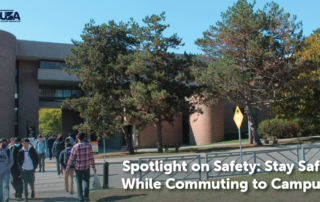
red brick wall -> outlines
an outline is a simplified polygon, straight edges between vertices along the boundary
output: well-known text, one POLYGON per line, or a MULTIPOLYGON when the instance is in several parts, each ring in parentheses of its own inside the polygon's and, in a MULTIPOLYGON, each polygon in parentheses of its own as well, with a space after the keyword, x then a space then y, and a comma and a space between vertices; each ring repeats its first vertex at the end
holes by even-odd
POLYGON ((0 138, 9 138, 15 136, 14 127, 15 127, 14 123, 15 121, 14 117, 15 95, 15 76, 16 54, 16 40, 15 36, 9 33, 0 30, 0 129, 1 127, 0 134, 0 138))
MULTIPOLYGON (((166 144, 182 144, 183 139, 182 132, 182 117, 175 117, 174 126, 172 126, 167 122, 163 122, 162 134, 163 140, 163 146, 166 144)), ((140 132, 140 148, 158 147, 157 146, 157 131, 156 127, 152 126, 147 126, 144 130, 140 132)))
POLYGON ((35 123, 36 132, 35 135, 38 135, 38 128, 39 106, 39 83, 37 77, 39 62, 35 61, 19 61, 19 105, 18 111, 19 127, 19 137, 24 138, 22 137, 27 137, 27 121, 35 123))
POLYGON ((220 103, 216 105, 207 106, 203 105, 201 107, 204 113, 202 114, 198 114, 196 113, 190 116, 190 144, 193 145, 203 145, 224 140, 224 123, 223 114, 224 110, 223 105, 224 104, 220 103))

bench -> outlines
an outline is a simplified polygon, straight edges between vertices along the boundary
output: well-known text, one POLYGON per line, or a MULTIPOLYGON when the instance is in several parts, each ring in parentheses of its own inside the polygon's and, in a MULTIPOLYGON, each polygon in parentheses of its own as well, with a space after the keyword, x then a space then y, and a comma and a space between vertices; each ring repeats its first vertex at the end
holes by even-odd
POLYGON ((168 144, 166 145, 165 146, 165 152, 168 153, 168 149, 171 148, 175 148, 175 152, 178 152, 180 145, 178 144, 168 144))
POLYGON ((264 137, 264 144, 269 144, 270 140, 271 142, 272 140, 273 144, 278 144, 278 139, 274 136, 270 136, 268 137, 264 137))
MULTIPOLYGON (((121 151, 125 152, 124 153, 128 150, 127 146, 122 146, 121 149, 121 151)), ((133 148, 137 153, 138 147, 138 146, 133 146, 133 148)))

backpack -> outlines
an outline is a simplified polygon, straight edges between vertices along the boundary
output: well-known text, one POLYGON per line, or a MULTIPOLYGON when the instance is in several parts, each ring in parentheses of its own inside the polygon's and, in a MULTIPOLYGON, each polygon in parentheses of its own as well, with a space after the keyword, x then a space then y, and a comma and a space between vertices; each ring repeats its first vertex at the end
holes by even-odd
POLYGON ((56 151, 59 155, 65 148, 65 143, 62 141, 57 141, 55 145, 55 153, 56 151))
MULTIPOLYGON (((67 166, 68 163, 68 159, 69 160, 71 154, 71 150, 66 150, 64 154, 64 162, 67 166)), ((70 167, 73 167, 75 165, 75 161, 74 160, 70 167)))

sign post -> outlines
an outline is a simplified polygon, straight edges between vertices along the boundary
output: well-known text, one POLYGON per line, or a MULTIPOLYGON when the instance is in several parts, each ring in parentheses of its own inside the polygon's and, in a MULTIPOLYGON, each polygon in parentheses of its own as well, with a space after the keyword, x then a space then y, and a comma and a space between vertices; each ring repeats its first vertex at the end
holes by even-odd
MULTIPOLYGON (((240 151, 241 165, 243 165, 242 153, 241 140, 241 135, 240 130, 243 119, 243 115, 241 111, 237 105, 234 116, 234 120, 237 126, 239 135, 239 139, 240 151)), ((243 172, 242 173, 243 175, 243 172)))

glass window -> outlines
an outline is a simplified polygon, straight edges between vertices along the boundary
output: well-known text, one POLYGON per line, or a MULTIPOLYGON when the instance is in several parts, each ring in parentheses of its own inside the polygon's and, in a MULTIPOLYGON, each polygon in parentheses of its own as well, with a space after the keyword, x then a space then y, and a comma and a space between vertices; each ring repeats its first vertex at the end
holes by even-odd
POLYGON ((45 97, 45 89, 39 89, 39 97, 45 97))
POLYGON ((46 68, 46 66, 44 65, 46 65, 44 61, 40 61, 40 68, 46 68))
POLYGON ((46 97, 55 97, 55 90, 53 89, 46 89, 45 94, 46 97))
POLYGON ((59 62, 55 62, 55 69, 60 69, 59 64, 59 62))
POLYGON ((50 69, 50 62, 46 62, 46 69, 50 69))
POLYGON ((71 90, 63 90, 63 97, 71 97, 71 90))
POLYGON ((54 97, 63 97, 63 90, 56 90, 56 96, 54 97))
POLYGON ((55 62, 50 62, 50 68, 53 69, 55 68, 55 62))

